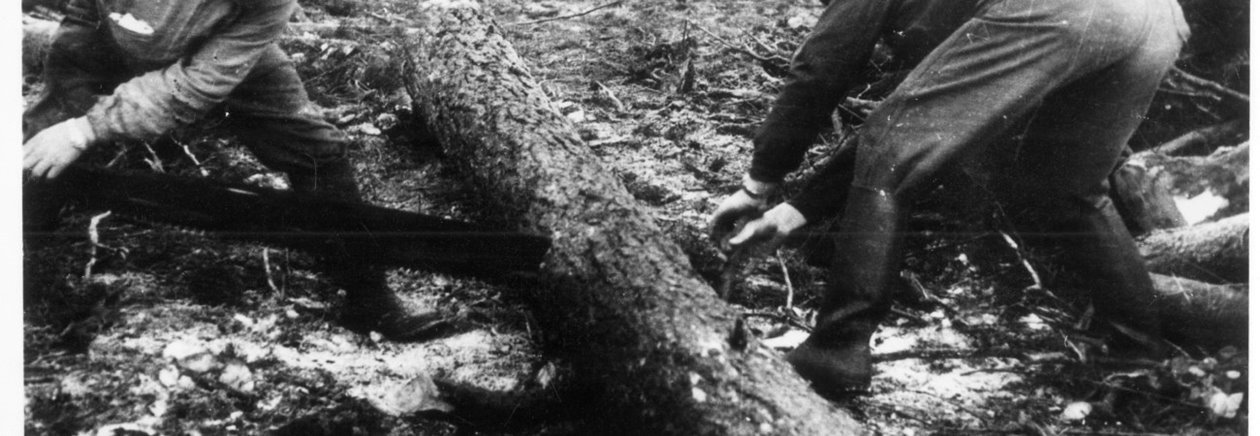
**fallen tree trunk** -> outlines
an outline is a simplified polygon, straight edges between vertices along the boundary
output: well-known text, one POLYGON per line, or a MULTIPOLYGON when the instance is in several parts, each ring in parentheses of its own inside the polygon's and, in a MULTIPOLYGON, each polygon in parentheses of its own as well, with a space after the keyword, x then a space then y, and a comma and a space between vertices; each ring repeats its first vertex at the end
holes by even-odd
POLYGON ((1227 345, 1246 346, 1248 337, 1248 300, 1245 285, 1215 285, 1178 277, 1156 274, 1151 274, 1157 293, 1157 301, 1161 313, 1165 336, 1173 342, 1183 344, 1194 344, 1210 350, 1227 345))
POLYGON ((551 234, 555 243, 542 268, 543 286, 526 296, 535 314, 563 354, 573 362, 578 382, 586 385, 601 433, 652 434, 863 434, 863 428, 846 413, 814 394, 778 354, 751 339, 738 314, 690 269, 685 254, 661 232, 650 215, 597 160, 541 90, 497 26, 471 2, 428 2, 396 6, 418 21, 417 31, 399 37, 411 69, 405 80, 415 102, 450 156, 460 159, 491 210, 529 230, 551 234))
POLYGON ((1139 248, 1151 272, 1178 276, 1213 283, 1246 283, 1248 279, 1248 249, 1249 233, 1248 214, 1241 214, 1221 221, 1157 232, 1139 240, 1139 248))

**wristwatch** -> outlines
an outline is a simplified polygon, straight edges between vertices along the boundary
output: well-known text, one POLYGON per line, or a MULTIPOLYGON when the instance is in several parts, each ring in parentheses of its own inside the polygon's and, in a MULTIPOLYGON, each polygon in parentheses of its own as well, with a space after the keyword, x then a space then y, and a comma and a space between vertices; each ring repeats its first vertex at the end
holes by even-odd
POLYGON ((761 200, 767 199, 777 191, 779 183, 770 183, 757 181, 745 174, 741 189, 745 194, 754 199, 761 200))

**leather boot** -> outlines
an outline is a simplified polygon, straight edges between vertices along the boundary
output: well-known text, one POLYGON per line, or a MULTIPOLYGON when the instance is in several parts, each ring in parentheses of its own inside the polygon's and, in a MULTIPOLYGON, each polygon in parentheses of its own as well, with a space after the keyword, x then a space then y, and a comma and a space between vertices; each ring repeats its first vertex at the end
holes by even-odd
MULTIPOLYGON (((422 341, 435 339, 467 330, 468 325, 461 320, 445 316, 437 312, 412 313, 390 289, 386 283, 383 270, 349 259, 345 247, 328 247, 323 256, 322 262, 334 284, 346 291, 346 304, 342 314, 342 322, 345 327, 365 334, 375 331, 392 341, 422 341)), ((314 172, 294 172, 289 174, 291 186, 294 191, 347 201, 362 202, 349 160, 342 159, 321 165, 314 172)))
POLYGON ((894 198, 889 193, 854 186, 850 191, 844 215, 834 239, 836 250, 829 281, 813 332, 801 345, 787 355, 787 359, 801 376, 811 382, 816 390, 825 396, 837 396, 868 388, 873 374, 869 342, 871 337, 891 308, 891 287, 897 275, 902 256, 901 249, 905 215, 894 198))
POLYGON ((365 334, 375 331, 392 341, 405 342, 420 342, 449 336, 469 329, 471 325, 457 317, 447 316, 435 311, 414 313, 406 308, 404 303, 389 289, 384 279, 383 271, 369 266, 334 261, 325 263, 333 266, 330 275, 334 284, 346 291, 346 299, 342 314, 342 325, 351 330, 365 334))
POLYGON ((1086 291, 1095 309, 1096 327, 1109 334, 1112 351, 1161 359, 1168 349, 1160 336, 1160 321, 1153 284, 1135 243, 1111 201, 1103 200, 1099 206, 1078 203, 1073 207, 1068 207, 1068 215, 1059 217, 1052 231, 1064 252, 1066 266, 1071 267, 1075 277, 1074 285, 1086 291))

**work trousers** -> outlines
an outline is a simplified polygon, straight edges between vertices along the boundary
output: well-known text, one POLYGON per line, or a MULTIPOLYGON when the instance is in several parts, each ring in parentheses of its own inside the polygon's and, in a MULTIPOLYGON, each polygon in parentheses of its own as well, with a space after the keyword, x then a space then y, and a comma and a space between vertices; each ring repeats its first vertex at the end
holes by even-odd
MULTIPOLYGON (((292 62, 278 46, 271 44, 249 74, 218 108, 226 114, 226 122, 221 125, 224 130, 234 135, 268 167, 293 175, 315 176, 321 169, 346 161, 346 138, 338 129, 323 120, 315 111, 292 62)), ((45 64, 43 92, 23 115, 24 134, 27 139, 44 129, 65 120, 84 115, 102 95, 110 93, 117 85, 144 72, 126 59, 105 31, 81 24, 63 23, 57 33, 45 64)))
POLYGON ((1189 34, 1178 3, 1173 0, 996 0, 982 5, 978 13, 930 53, 868 118, 857 149, 853 186, 891 193, 902 201, 927 187, 944 167, 983 150, 995 156, 991 161, 1001 162, 998 175, 1041 197, 1065 198, 1099 208, 1106 208, 1107 178, 1129 138, 1142 120, 1159 83, 1172 64, 1189 34))

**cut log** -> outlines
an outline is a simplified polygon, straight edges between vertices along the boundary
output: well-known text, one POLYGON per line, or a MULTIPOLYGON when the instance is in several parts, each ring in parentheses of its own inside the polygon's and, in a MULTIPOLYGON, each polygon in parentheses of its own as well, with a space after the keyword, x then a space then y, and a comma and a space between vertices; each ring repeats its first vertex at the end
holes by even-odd
POLYGON ((1248 336, 1248 299, 1245 285, 1215 285, 1178 277, 1156 274, 1151 274, 1158 295, 1157 299, 1161 312, 1164 334, 1172 342, 1182 344, 1195 344, 1210 352, 1225 345, 1246 346, 1248 336))
POLYGON ((737 312, 692 271, 683 252, 662 233, 652 217, 600 163, 542 91, 499 28, 474 2, 430 2, 408 5, 397 2, 395 8, 416 19, 416 31, 400 36, 411 71, 405 79, 416 103, 449 155, 461 161, 491 210, 528 230, 552 234, 554 245, 542 268, 543 286, 525 296, 560 351, 572 361, 578 382, 590 388, 589 404, 602 433, 717 435, 784 434, 858 434, 866 432, 849 414, 815 395, 777 353, 751 339, 737 312))
POLYGON ((1126 163, 1149 168, 1160 168, 1171 176, 1173 192, 1179 195, 1194 196, 1209 188, 1221 194, 1247 181, 1249 164, 1249 141, 1234 147, 1221 147, 1208 156, 1183 156, 1175 157, 1149 152, 1142 152, 1133 155, 1126 163))
POLYGON ((1144 235, 1153 231, 1184 226, 1188 224, 1175 202, 1168 175, 1160 171, 1150 171, 1138 165, 1126 163, 1110 175, 1111 190, 1110 196, 1130 233, 1135 236, 1144 235))
POLYGON ((1139 240, 1139 247, 1151 272, 1178 276, 1213 283, 1246 283, 1248 279, 1248 249, 1249 233, 1248 214, 1242 214, 1219 221, 1193 226, 1155 232, 1139 240))
MULTIPOLYGON (((1228 203, 1214 214, 1209 216, 1209 220, 1238 214, 1248 211, 1249 191, 1249 143, 1243 143, 1234 147, 1221 147, 1208 156, 1182 156, 1174 157, 1148 151, 1135 154, 1126 161, 1125 165, 1143 169, 1147 172, 1149 178, 1163 184, 1167 185, 1172 195, 1184 198, 1191 198, 1207 193, 1223 198, 1228 203), (1167 182, 1159 181, 1166 178, 1167 182)), ((1128 194, 1132 196, 1149 194, 1128 194)))

